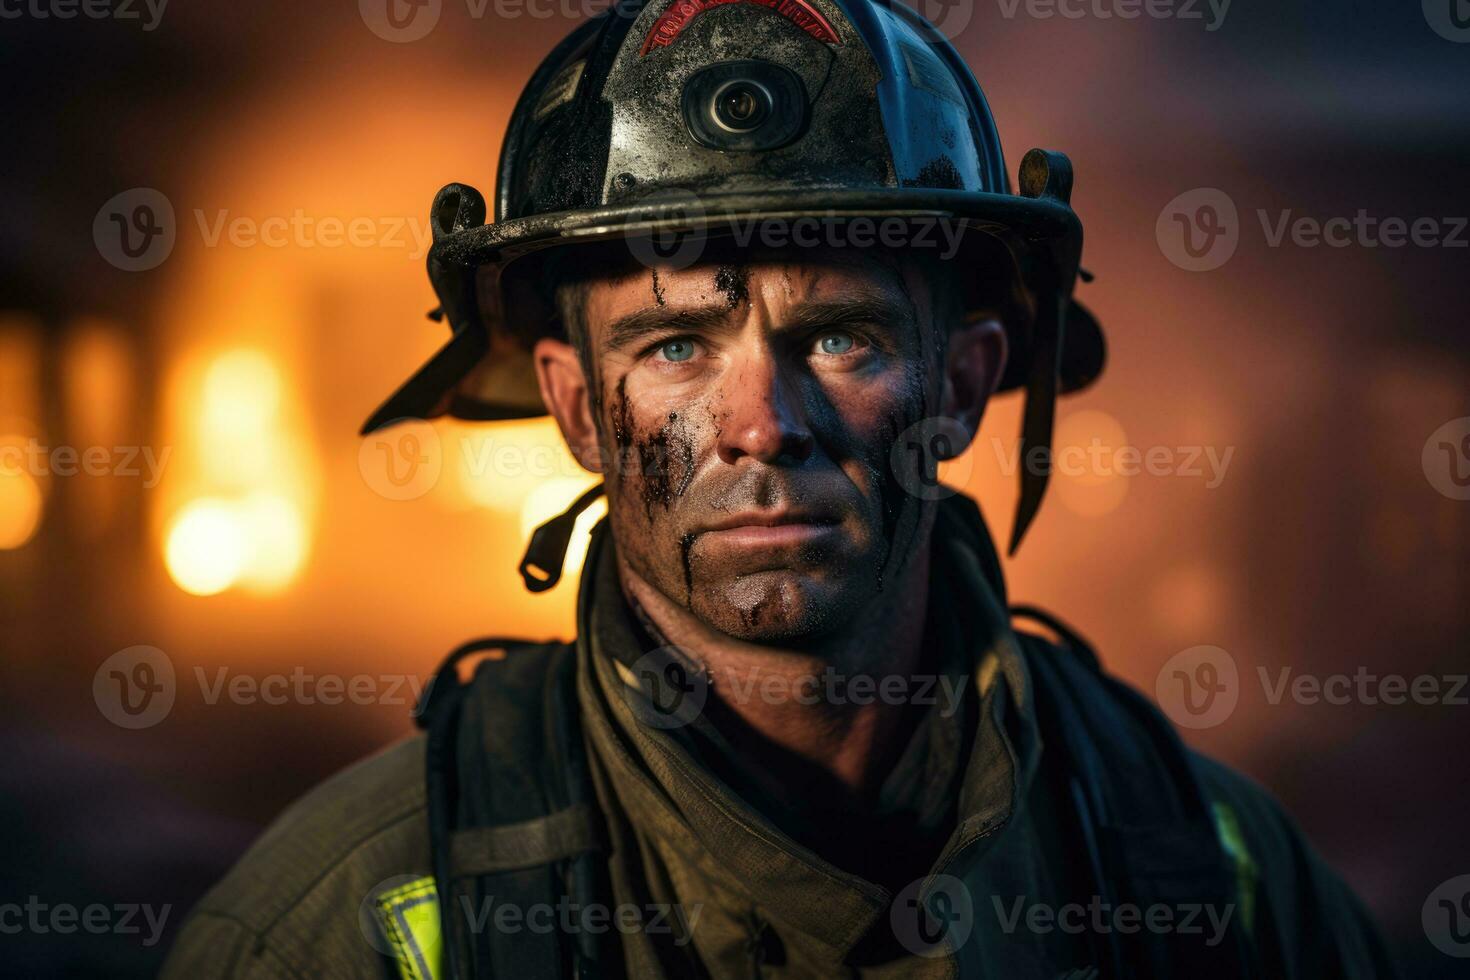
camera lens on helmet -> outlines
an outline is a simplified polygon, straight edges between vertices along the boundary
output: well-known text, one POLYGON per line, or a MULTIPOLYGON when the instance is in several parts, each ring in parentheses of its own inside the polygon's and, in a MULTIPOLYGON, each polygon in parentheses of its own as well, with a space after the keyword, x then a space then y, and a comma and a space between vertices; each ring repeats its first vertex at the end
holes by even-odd
POLYGON ((731 132, 747 132, 757 129, 769 115, 772 108, 772 96, 766 88, 753 80, 743 79, 727 82, 715 94, 713 101, 713 114, 718 125, 731 132))
POLYGON ((690 134, 700 145, 724 151, 758 151, 778 148, 797 138, 805 128, 809 106, 803 81, 788 68, 768 61, 744 59, 711 64, 693 74, 684 85, 681 102, 684 121, 690 134))

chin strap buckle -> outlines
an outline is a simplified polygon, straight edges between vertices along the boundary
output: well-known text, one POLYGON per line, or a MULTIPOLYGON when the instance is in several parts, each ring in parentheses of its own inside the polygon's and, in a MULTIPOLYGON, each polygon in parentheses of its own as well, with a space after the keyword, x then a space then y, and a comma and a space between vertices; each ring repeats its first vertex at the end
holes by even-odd
POLYGON ((560 581, 567 552, 576 521, 581 514, 604 493, 604 485, 597 484, 585 492, 562 513, 540 525, 533 534, 518 568, 528 591, 538 593, 551 589, 560 581))

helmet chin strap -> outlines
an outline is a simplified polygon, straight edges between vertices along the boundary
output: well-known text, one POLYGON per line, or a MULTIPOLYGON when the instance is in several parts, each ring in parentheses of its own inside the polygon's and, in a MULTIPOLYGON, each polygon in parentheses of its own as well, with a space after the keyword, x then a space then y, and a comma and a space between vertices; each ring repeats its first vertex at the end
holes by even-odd
POLYGON ((540 525, 533 534, 519 566, 525 587, 531 592, 538 593, 551 589, 558 583, 562 575, 567 550, 578 517, 606 491, 600 482, 585 492, 562 513, 540 525))

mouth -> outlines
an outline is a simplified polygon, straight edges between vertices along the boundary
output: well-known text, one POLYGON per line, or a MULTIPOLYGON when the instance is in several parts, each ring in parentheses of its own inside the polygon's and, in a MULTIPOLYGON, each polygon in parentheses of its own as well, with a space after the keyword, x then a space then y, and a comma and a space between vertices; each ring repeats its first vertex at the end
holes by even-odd
POLYGON ((711 543, 738 549, 776 548, 805 545, 837 532, 840 522, 834 514, 811 511, 791 510, 752 510, 729 514, 703 528, 698 534, 711 543))

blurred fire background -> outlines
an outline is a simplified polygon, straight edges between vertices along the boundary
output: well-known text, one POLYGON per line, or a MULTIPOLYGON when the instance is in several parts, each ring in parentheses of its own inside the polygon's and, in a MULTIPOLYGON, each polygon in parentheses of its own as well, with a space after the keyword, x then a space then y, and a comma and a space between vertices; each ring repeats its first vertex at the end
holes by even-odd
MULTIPOLYGON (((0 34, 7 158, 0 184, 0 443, 83 449, 136 447, 135 475, 60 475, 61 465, 0 470, 0 647, 3 651, 3 901, 172 904, 163 943, 147 947, 135 936, 0 935, 0 971, 30 975, 150 975, 189 906, 284 805, 330 772, 411 731, 405 689, 372 705, 210 703, 195 677, 427 674, 452 645, 479 634, 570 635, 572 586, 529 597, 514 572, 527 531, 591 483, 564 458, 550 425, 437 423, 420 441, 437 469, 409 500, 373 479, 355 430, 379 400, 442 342, 420 249, 433 192, 454 179, 491 191, 500 138, 522 81, 573 21, 567 15, 506 17, 447 0, 435 29, 412 44, 384 41, 352 3, 175 3, 157 21, 38 16, 36 4, 7 6, 0 34), (142 643, 166 651, 178 676, 177 703, 163 722, 135 732, 110 723, 93 699, 93 675, 110 654, 142 643), (92 227, 104 202, 135 187, 159 190, 175 210, 176 246, 149 271, 121 271, 100 252, 92 227), (369 219, 371 245, 287 235, 285 244, 231 242, 229 222, 369 219), (518 453, 550 446, 553 478, 538 479, 518 453)), ((1215 31, 1205 19, 1038 18, 1004 3, 978 4, 956 42, 986 90, 1014 165, 1031 145, 1071 154, 1095 283, 1081 288, 1112 338, 1104 381, 1063 406, 1058 443, 1230 449, 1225 477, 1059 477, 1038 525, 1008 572, 1013 599, 1053 608, 1095 642, 1107 665, 1151 695, 1162 664, 1199 643, 1228 649, 1241 669, 1242 701, 1228 721, 1186 737, 1269 786, 1373 909, 1415 976, 1449 975, 1456 962, 1431 948, 1419 919, 1425 898, 1444 879, 1469 872, 1467 706, 1269 704, 1255 672, 1463 674, 1470 614, 1470 504, 1437 493, 1421 469, 1421 448, 1438 426, 1469 413, 1465 248, 1270 247, 1255 215, 1449 217, 1470 214, 1470 49, 1431 32, 1417 4, 1237 2, 1215 31), (1240 208, 1240 248, 1218 271, 1184 272, 1160 250, 1154 224, 1170 199, 1198 186, 1223 189, 1240 208)), ((979 497, 998 533, 1008 531, 1014 487, 997 460, 1018 429, 1019 404, 1005 397, 987 419, 982 445, 947 474, 979 497)))

